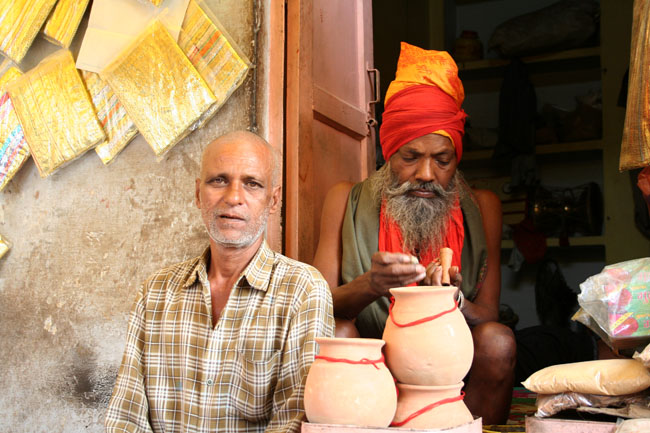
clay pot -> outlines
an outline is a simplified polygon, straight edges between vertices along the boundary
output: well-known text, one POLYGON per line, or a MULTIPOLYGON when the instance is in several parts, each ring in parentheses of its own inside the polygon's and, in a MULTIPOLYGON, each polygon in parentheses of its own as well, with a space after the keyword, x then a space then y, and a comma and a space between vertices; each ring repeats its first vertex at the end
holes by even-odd
POLYGON ((382 339, 386 341, 385 353, 387 365, 398 382, 416 385, 446 385, 458 383, 463 380, 471 366, 473 358, 473 342, 470 330, 461 312, 456 306, 453 297, 457 289, 452 286, 419 286, 390 289, 394 299, 382 339))
POLYGON ((473 417, 462 400, 461 390, 463 386, 463 382, 451 385, 439 386, 424 386, 410 385, 398 383, 399 396, 397 409, 392 426, 414 429, 443 429, 458 426, 473 421, 473 417))
POLYGON ((310 369, 306 380, 304 402, 306 415, 310 423, 336 424, 383 428, 389 425, 395 413, 397 402, 397 397, 394 379, 383 361, 382 349, 384 341, 377 339, 351 338, 315 338, 321 349, 310 369))

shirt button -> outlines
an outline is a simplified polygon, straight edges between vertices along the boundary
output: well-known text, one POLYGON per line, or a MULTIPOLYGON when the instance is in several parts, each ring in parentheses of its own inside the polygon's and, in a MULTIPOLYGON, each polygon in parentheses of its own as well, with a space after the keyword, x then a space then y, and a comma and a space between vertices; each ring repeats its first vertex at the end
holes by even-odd
POLYGON ((206 382, 206 383, 208 386, 212 386, 214 383, 213 379, 208 379, 206 382))

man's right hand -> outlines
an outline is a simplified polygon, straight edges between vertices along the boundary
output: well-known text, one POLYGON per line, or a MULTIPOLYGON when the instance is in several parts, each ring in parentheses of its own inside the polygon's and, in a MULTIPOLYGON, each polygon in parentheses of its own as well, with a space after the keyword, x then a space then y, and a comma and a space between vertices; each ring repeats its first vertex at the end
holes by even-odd
POLYGON ((372 290, 379 296, 390 296, 389 288, 403 287, 422 280, 426 275, 426 268, 418 262, 416 257, 402 253, 380 252, 376 252, 372 255, 371 262, 371 268, 369 272, 370 284, 372 290))

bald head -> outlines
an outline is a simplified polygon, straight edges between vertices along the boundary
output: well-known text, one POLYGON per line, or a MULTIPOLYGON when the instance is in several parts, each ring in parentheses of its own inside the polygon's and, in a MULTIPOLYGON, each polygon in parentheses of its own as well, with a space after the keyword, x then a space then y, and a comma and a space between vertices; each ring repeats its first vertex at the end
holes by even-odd
POLYGON ((235 146, 245 144, 259 146, 264 149, 268 156, 268 160, 270 165, 272 185, 273 187, 277 186, 279 182, 280 166, 280 159, 277 150, 272 147, 267 141, 258 135, 248 131, 240 130, 225 134, 217 138, 213 141, 204 149, 201 162, 201 174, 204 175, 205 165, 207 160, 206 155, 224 146, 235 146))

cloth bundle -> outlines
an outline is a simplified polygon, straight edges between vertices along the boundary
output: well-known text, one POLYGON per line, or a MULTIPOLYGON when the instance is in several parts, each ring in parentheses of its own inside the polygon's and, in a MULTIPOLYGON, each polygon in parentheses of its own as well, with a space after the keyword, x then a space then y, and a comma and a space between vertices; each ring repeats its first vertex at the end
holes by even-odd
POLYGON ((86 71, 81 71, 82 77, 90 94, 95 111, 100 122, 107 136, 107 140, 95 147, 96 152, 104 164, 109 164, 126 146, 138 133, 137 128, 116 96, 109 86, 103 82, 98 74, 86 71))
POLYGON ((7 252, 10 248, 11 246, 9 242, 0 235, 0 258, 2 258, 7 252))
POLYGON ((14 0, 7 6, 3 6, 3 12, 0 18, 0 51, 7 57, 16 63, 20 63, 27 52, 36 36, 49 15, 57 0, 14 0))
POLYGON ((67 50, 61 49, 46 58, 35 67, 8 85, 8 90, 31 153, 38 168, 41 177, 46 177, 66 163, 76 158, 107 138, 95 114, 85 86, 75 66, 72 54, 67 50))
POLYGON ((44 26, 43 33, 46 39, 53 43, 65 48, 69 47, 75 35, 88 4, 90 0, 59 0, 44 26))
POLYGON ((159 20, 154 20, 140 37, 116 59, 100 73, 101 78, 109 84, 141 133, 152 148, 157 156, 161 156, 191 132, 191 127, 218 100, 204 80, 159 20))
POLYGON ((228 98, 243 82, 250 67, 249 61, 231 44, 230 39, 216 18, 210 14, 209 9, 203 9, 197 1, 190 0, 186 14, 180 31, 178 44, 197 70, 217 99, 216 103, 206 111, 192 129, 200 128, 218 111, 228 98))
POLYGON ((650 165, 650 114, 648 110, 650 103, 650 53, 647 48, 650 44, 650 0, 634 0, 629 79, 626 113, 620 155, 619 170, 627 170, 645 167, 650 165))
POLYGON ((14 110, 12 102, 6 89, 7 85, 21 76, 22 74, 16 67, 9 67, 0 78, 0 170, 0 192, 7 184, 29 158, 29 150, 24 135, 22 127, 14 110))

